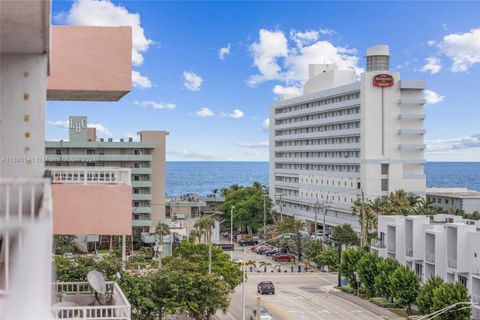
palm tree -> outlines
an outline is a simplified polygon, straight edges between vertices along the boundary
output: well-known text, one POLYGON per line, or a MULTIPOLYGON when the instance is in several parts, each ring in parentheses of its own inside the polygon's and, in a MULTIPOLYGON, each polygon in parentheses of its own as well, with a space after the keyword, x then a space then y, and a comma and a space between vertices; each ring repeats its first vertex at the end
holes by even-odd
POLYGON ((369 200, 368 205, 373 212, 375 213, 376 217, 376 222, 374 225, 374 229, 377 229, 378 225, 378 216, 382 214, 385 214, 386 208, 387 205, 385 201, 380 198, 376 198, 375 200, 369 200))
POLYGON ((395 191, 390 193, 387 200, 388 204, 388 209, 389 213, 397 215, 408 215, 412 207, 411 201, 413 201, 405 191, 400 189, 400 190, 395 191))
POLYGON ((359 215, 359 223, 361 227, 361 239, 362 245, 367 245, 368 241, 368 235, 372 228, 376 223, 376 216, 374 215, 369 203, 358 198, 353 204, 352 209, 352 213, 359 215))
POLYGON ((249 266, 250 272, 252 272, 254 267, 256 270, 256 261, 254 260, 249 260, 245 262, 245 266, 249 266))
POLYGON ((414 213, 420 215, 425 215, 434 214, 436 213, 436 209, 430 201, 426 198, 421 197, 417 202, 413 210, 414 213))
POLYGON ((201 231, 204 236, 204 241, 205 243, 209 243, 211 242, 211 238, 212 230, 215 225, 215 219, 214 219, 210 216, 203 216, 195 222, 194 227, 201 231))
POLYGON ((160 245, 162 245, 164 236, 171 234, 170 233, 170 229, 168 225, 160 221, 156 227, 155 232, 159 237, 159 241, 160 245))
POLYGON ((201 231, 197 229, 194 229, 190 231, 189 240, 190 242, 195 243, 195 240, 198 239, 199 244, 201 241, 202 232, 201 231))
POLYGON ((420 200, 421 199, 423 199, 418 195, 414 193, 410 192, 407 195, 407 197, 411 206, 411 207, 415 207, 420 200))
POLYGON ((273 265, 270 262, 262 261, 259 262, 259 267, 261 268, 263 267, 265 274, 267 271, 267 267, 273 265))

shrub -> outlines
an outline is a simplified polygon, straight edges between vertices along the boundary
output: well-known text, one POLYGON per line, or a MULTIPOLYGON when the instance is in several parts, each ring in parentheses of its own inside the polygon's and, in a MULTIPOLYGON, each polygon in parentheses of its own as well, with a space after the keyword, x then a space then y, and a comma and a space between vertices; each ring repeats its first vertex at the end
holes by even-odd
POLYGON ((355 248, 349 248, 343 251, 341 259, 340 270, 341 274, 347 278, 351 287, 355 289, 357 288, 356 275, 355 277, 356 267, 358 262, 365 253, 364 249, 360 247, 355 248))
POLYGON ((419 311, 423 314, 428 314, 434 312, 433 306, 434 294, 434 290, 441 286, 445 282, 439 277, 432 277, 423 285, 419 291, 416 301, 417 306, 419 311))
POLYGON ((390 275, 398 268, 400 264, 396 260, 390 259, 379 259, 377 263, 377 267, 378 273, 374 281, 375 292, 379 295, 388 299, 393 303, 393 293, 390 281, 390 275))
POLYGON ((337 270, 338 266, 338 254, 337 250, 333 247, 324 247, 316 257, 314 261, 317 265, 328 266, 329 270, 329 271, 333 271, 337 270))
POLYGON ((415 301, 420 287, 420 283, 418 278, 415 273, 410 270, 404 266, 400 266, 390 275, 389 279, 392 288, 393 296, 398 304, 407 308, 409 312, 411 309, 411 304, 415 301))
MULTIPOLYGON (((459 281, 455 283, 444 283, 440 285, 440 286, 433 290, 433 310, 436 311, 456 303, 459 302, 470 302, 470 297, 467 290, 459 281)), ((459 305, 450 311, 438 316, 438 320, 469 320, 470 318, 471 308, 464 305, 459 305)))
POLYGON ((378 263, 381 258, 376 255, 372 253, 366 253, 358 262, 357 267, 358 275, 362 285, 365 289, 365 294, 366 292, 367 297, 371 297, 375 296, 376 292, 375 287, 375 279, 378 275, 378 263))

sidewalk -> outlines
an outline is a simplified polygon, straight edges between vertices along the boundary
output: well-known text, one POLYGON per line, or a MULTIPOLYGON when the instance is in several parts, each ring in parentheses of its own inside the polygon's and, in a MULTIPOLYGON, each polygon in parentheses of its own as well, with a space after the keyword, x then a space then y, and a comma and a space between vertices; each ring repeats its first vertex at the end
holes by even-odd
POLYGON ((328 291, 331 294, 343 299, 360 306, 365 309, 387 320, 400 320, 405 318, 399 316, 392 312, 388 310, 378 306, 373 303, 369 301, 353 295, 344 292, 337 289, 332 289, 328 291))

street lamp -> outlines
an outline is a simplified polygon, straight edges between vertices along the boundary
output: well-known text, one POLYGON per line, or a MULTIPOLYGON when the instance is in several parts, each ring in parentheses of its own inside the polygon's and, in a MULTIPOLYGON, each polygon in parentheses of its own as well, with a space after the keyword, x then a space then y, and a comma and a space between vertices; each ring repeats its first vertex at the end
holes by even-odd
POLYGON ((320 206, 320 204, 318 200, 318 195, 316 201, 314 205, 315 211, 315 223, 314 230, 315 234, 314 235, 314 239, 317 240, 317 235, 318 221, 317 223, 318 217, 318 210, 320 206))
MULTIPOLYGON (((231 211, 230 218, 231 222, 230 227, 231 225, 230 236, 230 240, 231 248, 233 248, 233 211, 235 207, 233 206, 231 207, 231 211)), ((230 255, 232 259, 232 251, 230 251, 230 255)))
POLYGON ((266 200, 267 194, 263 194, 263 209, 264 213, 263 222, 264 239, 266 240, 266 200))
POLYGON ((331 203, 327 201, 326 201, 322 204, 323 208, 323 240, 324 242, 326 235, 326 214, 327 208, 330 208, 330 205, 331 203))

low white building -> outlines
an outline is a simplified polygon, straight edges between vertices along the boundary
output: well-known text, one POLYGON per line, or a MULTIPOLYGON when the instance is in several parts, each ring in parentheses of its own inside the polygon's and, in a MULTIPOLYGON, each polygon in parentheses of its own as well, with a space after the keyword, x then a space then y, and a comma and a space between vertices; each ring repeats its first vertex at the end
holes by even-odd
POLYGON ((431 202, 433 206, 439 207, 445 210, 453 209, 452 210, 458 209, 463 210, 467 213, 472 213, 475 211, 480 211, 480 191, 469 190, 466 188, 427 188, 426 193, 427 199, 431 202))
POLYGON ((378 240, 372 240, 371 251, 385 258, 392 258, 407 266, 417 274, 423 283, 433 276, 438 276, 449 282, 460 282, 469 290, 473 304, 473 319, 480 319, 480 221, 465 220, 458 216, 440 214, 432 216, 422 216, 418 215, 406 216, 379 216, 378 227, 378 240))

